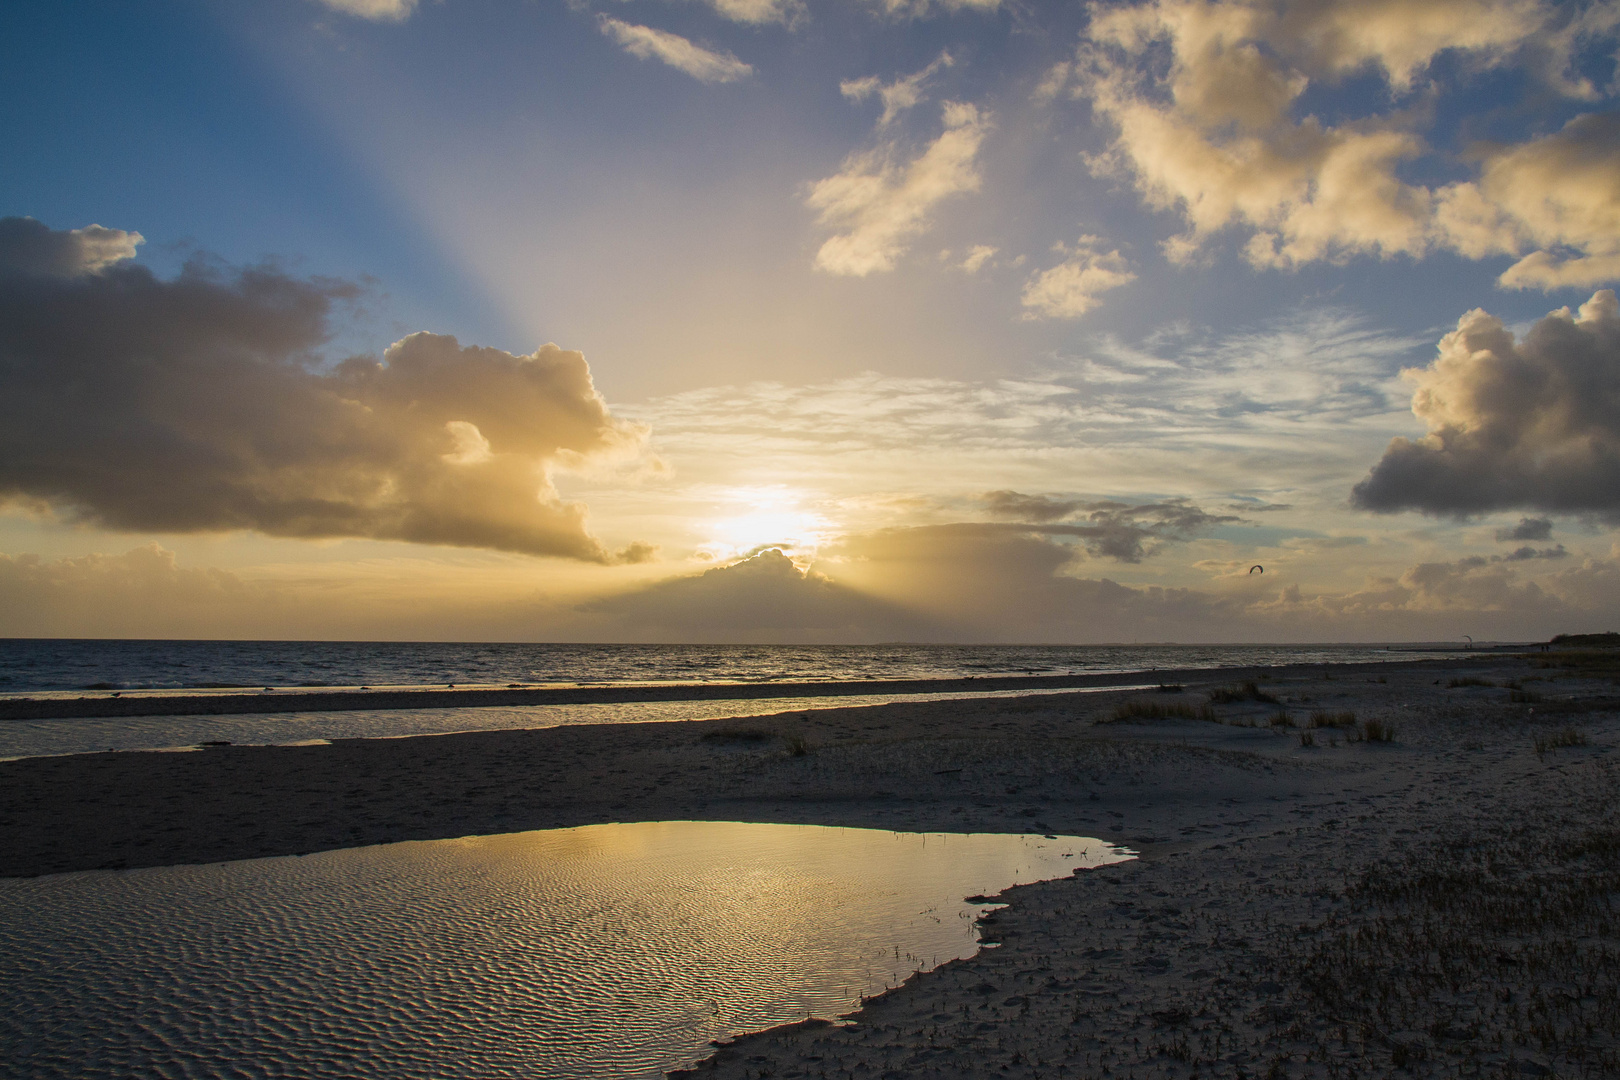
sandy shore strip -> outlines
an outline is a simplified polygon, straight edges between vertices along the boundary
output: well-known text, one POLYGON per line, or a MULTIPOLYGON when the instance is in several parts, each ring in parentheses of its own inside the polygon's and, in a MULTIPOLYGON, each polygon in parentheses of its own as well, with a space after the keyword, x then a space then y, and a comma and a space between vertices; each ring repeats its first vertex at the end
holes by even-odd
POLYGON ((300 747, 218 747, 196 754, 95 754, 0 763, 0 873, 7 876, 279 855, 382 842, 622 821, 694 818, 958 831, 1031 831, 1099 836, 1132 845, 1143 857, 1110 870, 1013 890, 986 928, 1001 946, 923 976, 865 1006, 850 1027, 800 1026, 759 1034, 722 1049, 700 1069, 724 1077, 1166 1076, 1620 1075, 1620 674, 1611 660, 1553 656, 1276 672, 1269 678, 1186 683, 1182 690, 887 704, 728 720, 505 731, 300 747))

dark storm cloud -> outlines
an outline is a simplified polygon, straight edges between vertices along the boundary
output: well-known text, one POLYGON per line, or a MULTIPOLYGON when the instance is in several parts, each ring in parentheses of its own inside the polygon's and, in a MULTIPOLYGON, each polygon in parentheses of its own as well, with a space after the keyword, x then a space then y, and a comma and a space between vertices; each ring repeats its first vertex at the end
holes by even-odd
POLYGON ((1562 559, 1568 557, 1569 553, 1561 543, 1553 547, 1538 549, 1525 545, 1505 555, 1492 557, 1492 561, 1514 562, 1541 559, 1562 559))
POLYGON ((1572 315, 1566 308, 1537 321, 1520 341, 1495 317, 1476 309, 1441 341, 1439 357, 1427 368, 1414 373, 1413 411, 1428 424, 1429 433, 1417 441, 1395 438, 1368 477, 1355 487, 1351 501, 1360 508, 1383 512, 1406 510, 1457 516, 1507 509, 1597 513, 1620 518, 1620 308, 1612 291, 1603 289, 1572 315))
MULTIPOLYGON (((1088 501, 1000 490, 987 493, 981 498, 991 515, 1010 523, 976 526, 999 531, 1011 531, 1078 539, 1091 555, 1126 562, 1139 562, 1153 551, 1157 541, 1188 541, 1203 531, 1220 524, 1241 521, 1237 516, 1212 514, 1181 500, 1135 504, 1113 501, 1088 501)), ((970 523, 959 527, 974 528, 970 523)))
POLYGON ((529 356, 460 345, 454 338, 419 332, 391 346, 381 359, 358 357, 327 367, 320 356, 334 306, 357 295, 354 285, 326 279, 296 279, 268 266, 227 271, 195 261, 169 281, 121 260, 134 252, 132 234, 93 228, 59 233, 29 219, 0 219, 0 499, 50 507, 87 523, 114 529, 173 532, 249 529, 287 537, 358 537, 489 548, 602 562, 612 560, 585 528, 583 506, 562 503, 548 477, 552 464, 634 448, 641 432, 610 417, 581 354, 546 345, 529 356))
POLYGON ((1496 532, 1496 540, 1504 542, 1545 540, 1550 538, 1552 527, 1551 519, 1524 517, 1515 527, 1500 529, 1496 532))

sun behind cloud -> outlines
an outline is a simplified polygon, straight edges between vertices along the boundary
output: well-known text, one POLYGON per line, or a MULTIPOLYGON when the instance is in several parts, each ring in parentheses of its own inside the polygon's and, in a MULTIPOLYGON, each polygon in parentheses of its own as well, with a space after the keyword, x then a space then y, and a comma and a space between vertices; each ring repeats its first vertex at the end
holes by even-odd
POLYGON ((698 523, 708 538, 699 550, 712 558, 727 559, 748 555, 770 547, 781 548, 787 554, 812 554, 832 528, 832 523, 820 513, 805 508, 806 497, 801 493, 785 487, 735 488, 724 495, 720 508, 722 516, 698 523))

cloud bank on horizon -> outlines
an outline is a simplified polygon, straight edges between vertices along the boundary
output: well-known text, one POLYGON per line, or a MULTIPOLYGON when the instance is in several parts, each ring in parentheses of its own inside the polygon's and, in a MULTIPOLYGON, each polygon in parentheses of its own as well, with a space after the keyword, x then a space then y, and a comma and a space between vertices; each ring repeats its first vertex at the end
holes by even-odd
POLYGON ((177 81, 223 46, 263 60, 195 81, 219 87, 237 130, 136 67, 96 83, 98 52, 45 4, 27 0, 0 23, 35 65, 15 106, 46 118, 14 129, 15 170, 0 185, 0 395, 0 633, 332 634, 685 640, 1065 640, 1525 636, 1608 627, 1620 589, 1620 16, 1617 0, 1158 0, 1044 8, 981 0, 711 0, 682 4, 605 0, 509 10, 411 0, 298 0, 234 10, 213 31, 165 10, 177 81), (126 148, 115 176, 82 154, 93 145, 126 148))

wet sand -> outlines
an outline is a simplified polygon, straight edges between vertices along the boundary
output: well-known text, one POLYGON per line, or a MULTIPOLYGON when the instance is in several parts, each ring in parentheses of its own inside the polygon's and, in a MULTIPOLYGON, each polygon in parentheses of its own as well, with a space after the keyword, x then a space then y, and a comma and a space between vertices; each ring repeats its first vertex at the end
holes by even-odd
POLYGON ((1102 836, 1139 850, 1136 863, 1012 891, 986 931, 1002 944, 871 1001, 848 1027, 799 1026, 745 1038, 700 1067, 717 1076, 1153 1076, 1620 1075, 1620 929, 1608 905, 1620 882, 1620 694, 1610 672, 1573 672, 1500 657, 1480 661, 1281 673, 1257 686, 1278 702, 1217 700, 1210 719, 1111 720, 1122 700, 1147 699, 1196 713, 1217 683, 1161 695, 1129 692, 878 705, 730 720, 493 732, 295 747, 215 747, 195 754, 119 753, 0 762, 0 875, 17 875, 279 855, 382 842, 620 821, 691 818, 962 831, 1031 831, 1102 836), (1311 711, 1355 712, 1358 728, 1307 728, 1311 711), (1394 742, 1356 741, 1370 719, 1395 727, 1394 742), (1457 678, 1523 681, 1520 688, 1447 684, 1457 678), (1298 727, 1269 725, 1284 710, 1298 727))

